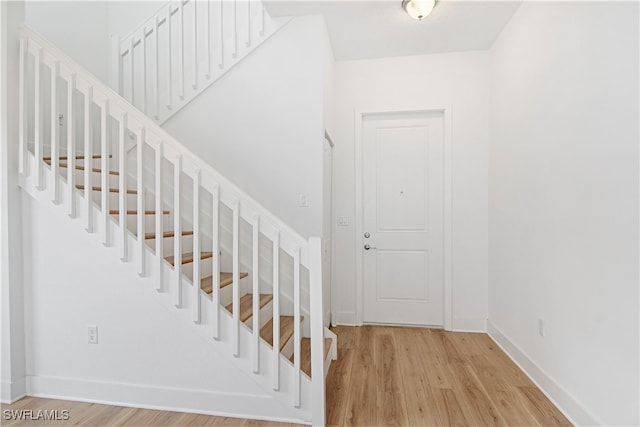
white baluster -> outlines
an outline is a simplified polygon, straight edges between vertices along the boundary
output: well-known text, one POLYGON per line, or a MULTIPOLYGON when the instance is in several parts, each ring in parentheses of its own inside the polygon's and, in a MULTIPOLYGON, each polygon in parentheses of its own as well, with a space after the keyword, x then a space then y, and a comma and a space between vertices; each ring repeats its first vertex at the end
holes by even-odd
POLYGON ((211 10, 210 6, 211 0, 206 0, 207 9, 206 20, 206 37, 207 49, 206 47, 207 53, 207 71, 205 77, 208 81, 211 77, 211 65, 212 60, 211 45, 211 10))
POLYGON ((148 86, 147 77, 147 42, 146 27, 143 27, 142 32, 141 40, 142 60, 142 90, 143 94, 142 105, 142 110, 146 115, 148 111, 147 109, 148 95, 147 84, 148 86))
POLYGON ((120 49, 122 48, 122 43, 118 42, 118 92, 122 97, 126 99, 124 91, 125 90, 124 73, 124 54, 120 53, 120 49))
POLYGON ((233 355, 238 358, 239 354, 239 339, 240 317, 239 268, 239 218, 240 204, 239 200, 235 200, 232 207, 233 211, 232 242, 232 261, 233 299, 232 303, 233 311, 233 355))
POLYGON ((198 2, 197 0, 193 0, 193 21, 192 25, 193 35, 193 44, 194 42, 193 51, 193 89, 196 90, 198 86, 198 59, 199 55, 198 48, 198 25, 197 6, 198 2))
POLYGON ((219 38, 220 42, 219 47, 219 57, 218 64, 220 69, 224 69, 224 53, 225 49, 224 44, 225 46, 224 29, 224 6, 223 8, 224 1, 220 0, 219 2, 220 6, 219 11, 219 20, 218 24, 219 28, 219 38))
POLYGON ((294 407, 300 407, 300 391, 301 371, 300 367, 301 361, 301 337, 300 292, 300 249, 299 247, 295 249, 293 263, 294 261, 294 297, 293 295, 294 303, 294 373, 293 377, 294 403, 294 407))
MULTIPOLYGON (((109 201, 110 192, 109 183, 109 128, 108 124, 109 112, 109 100, 105 100, 101 110, 101 185, 102 189, 101 194, 102 216, 104 232, 103 239, 104 246, 110 246, 110 224, 109 201)), ((92 164, 85 166, 89 167, 93 165, 92 164)))
POLYGON ((114 34, 109 34, 110 47, 109 56, 114 59, 114 64, 109 66, 109 74, 110 72, 109 81, 111 86, 122 96, 122 82, 123 78, 122 73, 122 63, 121 44, 120 37, 114 34))
POLYGON ((233 15, 232 26, 233 34, 232 42, 233 40, 232 49, 232 57, 236 59, 237 53, 237 48, 238 40, 237 42, 238 37, 237 30, 237 0, 233 0, 233 15))
POLYGON ((159 25, 159 18, 157 15, 155 18, 154 27, 155 47, 154 51, 155 61, 155 96, 156 106, 155 110, 156 114, 155 116, 155 120, 159 120, 160 116, 160 88, 159 57, 159 45, 160 41, 158 29, 159 25))
POLYGON ((213 255, 212 290, 213 318, 213 335, 214 339, 218 340, 220 336, 220 301, 219 297, 220 293, 220 265, 219 242, 219 185, 215 183, 212 195, 212 251, 213 255))
POLYGON ((246 32, 247 30, 246 37, 246 46, 249 47, 251 46, 251 0, 247 0, 247 27, 246 32))
POLYGON ((156 259, 158 271, 157 291, 162 292, 164 288, 163 284, 164 260, 164 249, 163 226, 164 217, 163 212, 162 187, 162 173, 163 151, 163 144, 161 141, 157 147, 155 153, 155 227, 155 243, 156 259))
POLYGON ((260 291, 259 288, 259 243, 260 221, 260 216, 255 216, 253 224, 252 259, 253 297, 253 317, 252 321, 253 345, 253 352, 254 356, 253 361, 253 373, 259 373, 259 367, 260 361, 259 357, 260 343, 260 329, 259 306, 260 291))
POLYGON ((167 26, 168 43, 167 46, 167 70, 168 74, 167 83, 167 92, 168 96, 166 105, 167 109, 171 110, 172 106, 173 98, 173 81, 172 58, 172 4, 170 3, 168 7, 166 20, 167 26))
POLYGON ((279 305, 280 295, 279 288, 280 284, 279 263, 280 239, 280 234, 278 233, 274 236, 273 245, 273 304, 273 356, 274 380, 273 389, 277 391, 280 389, 280 320, 279 305))
POLYGON ((84 150, 84 193, 86 208, 86 230, 91 233, 93 233, 93 211, 92 188, 92 162, 93 152, 92 144, 93 140, 92 129, 93 126, 92 121, 91 109, 93 101, 93 87, 89 87, 86 92, 84 98, 84 137, 85 141, 84 150))
POLYGON ((200 170, 196 170, 193 179, 193 253, 194 258, 193 273, 194 308, 193 317, 194 323, 199 324, 201 320, 201 309, 200 305, 201 293, 201 253, 200 230, 200 170))
POLYGON ((59 204, 59 187, 60 183, 59 168, 60 159, 59 146, 58 115, 57 111, 58 91, 59 61, 55 61, 51 68, 51 107, 50 111, 51 119, 50 127, 51 137, 51 168, 53 177, 52 194, 52 202, 55 204, 59 204))
POLYGON ((34 87, 34 145, 35 143, 34 152, 36 160, 36 170, 37 186, 38 190, 44 190, 43 179, 43 151, 42 128, 42 118, 41 85, 41 72, 43 55, 42 48, 38 48, 37 53, 35 56, 35 65, 34 78, 35 82, 34 87))
POLYGON ((76 85, 76 75, 75 73, 70 76, 67 86, 67 178, 68 200, 68 213, 71 218, 75 218, 76 214, 76 173, 75 175, 76 167, 75 126, 74 107, 74 97, 76 85))
POLYGON ((146 273, 145 228, 145 208, 144 185, 143 181, 144 173, 144 166, 143 157, 145 141, 145 128, 138 129, 137 138, 137 154, 136 158, 137 162, 136 170, 137 176, 137 234, 139 258, 139 274, 142 278, 146 273))
POLYGON ((26 169, 27 147, 25 140, 27 137, 27 111, 25 99, 27 89, 26 68, 26 63, 27 41, 26 37, 22 36, 20 38, 19 52, 20 56, 19 61, 19 166, 19 174, 25 174, 26 169))
POLYGON ((126 262, 128 258, 128 249, 127 204, 127 129, 127 125, 128 117, 126 112, 121 116, 119 131, 119 169, 119 219, 121 238, 121 252, 120 256, 121 260, 126 262))
POLYGON ((178 0, 179 5, 178 10, 180 27, 179 36, 179 57, 180 61, 179 68, 179 98, 184 101, 185 95, 185 71, 184 38, 184 7, 183 0, 178 0))
POLYGON ((179 308, 182 306, 182 293, 181 289, 182 281, 182 239, 177 237, 182 235, 181 224, 181 186, 182 157, 178 156, 174 165, 174 240, 174 261, 175 293, 175 306, 179 308))
POLYGON ((130 76, 130 96, 129 100, 132 105, 135 105, 134 89, 135 87, 135 72, 134 67, 135 63, 134 58, 135 57, 134 52, 134 36, 132 36, 130 40, 129 54, 130 60, 129 72, 130 76))
POLYGON ((259 34, 262 38, 264 36, 265 28, 265 10, 263 5, 261 3, 260 6, 260 25, 259 34))

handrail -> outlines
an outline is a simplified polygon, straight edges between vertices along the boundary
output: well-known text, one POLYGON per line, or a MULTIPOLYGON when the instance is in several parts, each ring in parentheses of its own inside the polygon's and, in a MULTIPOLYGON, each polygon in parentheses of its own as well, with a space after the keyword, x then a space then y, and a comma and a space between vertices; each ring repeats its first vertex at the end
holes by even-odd
MULTIPOLYGON (((154 145, 163 142, 166 158, 182 157, 183 167, 183 172, 192 177, 195 171, 199 169, 202 175, 201 182, 203 187, 212 193, 217 182, 220 186, 220 201, 229 206, 236 200, 242 201, 242 208, 240 216, 250 224, 255 216, 261 216, 261 232, 271 239, 275 234, 275 229, 280 231, 281 248, 293 257, 297 246, 306 247, 309 241, 272 214, 264 207, 198 157, 120 95, 95 77, 83 67, 77 64, 64 53, 36 32, 22 24, 20 31, 29 38, 29 51, 36 50, 38 46, 44 50, 43 63, 52 63, 51 56, 55 56, 60 66, 60 74, 69 76, 75 75, 77 89, 93 87, 93 99, 95 103, 101 103, 109 99, 110 114, 114 117, 120 117, 125 113, 128 118, 128 128, 133 129, 145 129, 146 142, 154 145)), ((308 257, 305 250, 301 259, 302 264, 308 268, 308 257)))

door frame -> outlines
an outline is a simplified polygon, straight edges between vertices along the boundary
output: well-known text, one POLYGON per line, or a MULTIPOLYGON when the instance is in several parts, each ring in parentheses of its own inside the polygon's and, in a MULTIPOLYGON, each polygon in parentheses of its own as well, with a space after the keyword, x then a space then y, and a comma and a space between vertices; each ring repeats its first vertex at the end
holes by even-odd
POLYGON ((364 215, 363 202, 364 183, 363 170, 363 153, 364 145, 362 127, 366 117, 372 115, 393 115, 405 113, 441 113, 443 117, 444 132, 443 149, 443 222, 444 226, 443 235, 443 294, 444 330, 452 330, 453 324, 452 295, 452 155, 452 105, 421 105, 414 108, 387 106, 382 105, 356 109, 354 113, 355 133, 355 166, 355 216, 354 220, 355 226, 355 322, 359 327, 363 324, 364 282, 363 261, 364 253, 362 242, 364 215))

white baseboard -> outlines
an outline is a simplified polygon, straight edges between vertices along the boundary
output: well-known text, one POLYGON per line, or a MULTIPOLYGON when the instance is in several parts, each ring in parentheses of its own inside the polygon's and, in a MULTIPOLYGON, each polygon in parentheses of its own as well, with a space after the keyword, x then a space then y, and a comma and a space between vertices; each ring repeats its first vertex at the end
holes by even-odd
POLYGON ((10 381, 2 380, 0 384, 0 402, 4 404, 10 404, 20 399, 26 395, 26 381, 25 376, 19 379, 14 381, 10 381))
POLYGON ((487 333, 487 319, 483 318, 457 318, 453 317, 453 326, 452 330, 458 332, 476 332, 487 333))
POLYGON ((547 373, 524 353, 516 344, 507 337, 490 321, 488 321, 488 334, 493 340, 525 373, 538 387, 574 425, 587 426, 601 426, 605 424, 586 409, 582 404, 547 373))
POLYGON ((339 325, 348 326, 357 326, 355 312, 333 312, 331 320, 333 326, 339 325))
POLYGON ((27 392, 29 396, 121 406, 157 410, 194 413, 226 417, 245 418, 288 423, 300 423, 300 420, 283 418, 281 414, 285 412, 279 401, 270 396, 220 392, 215 391, 153 386, 148 385, 45 376, 27 376, 27 392))

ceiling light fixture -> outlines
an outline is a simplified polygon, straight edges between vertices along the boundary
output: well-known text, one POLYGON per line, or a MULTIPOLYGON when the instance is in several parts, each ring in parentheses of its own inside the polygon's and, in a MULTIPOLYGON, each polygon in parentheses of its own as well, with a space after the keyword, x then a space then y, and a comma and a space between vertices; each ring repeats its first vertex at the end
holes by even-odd
POLYGON ((429 15, 436 4, 436 0, 402 0, 402 6, 408 15, 412 18, 421 21, 429 15))

